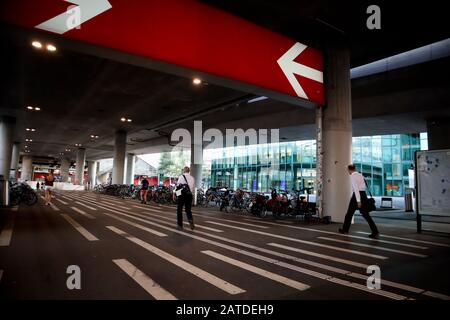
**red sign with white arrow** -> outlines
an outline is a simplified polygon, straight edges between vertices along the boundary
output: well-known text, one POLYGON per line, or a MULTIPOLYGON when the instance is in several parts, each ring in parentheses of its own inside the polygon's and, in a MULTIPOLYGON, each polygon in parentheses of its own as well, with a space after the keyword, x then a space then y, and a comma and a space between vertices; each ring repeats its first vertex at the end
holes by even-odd
POLYGON ((321 52, 291 39, 195 0, 38 0, 7 0, 1 4, 0 19, 6 22, 60 35, 65 38, 76 40, 171 64, 258 87, 274 92, 309 100, 320 105, 324 105, 323 60, 321 52))

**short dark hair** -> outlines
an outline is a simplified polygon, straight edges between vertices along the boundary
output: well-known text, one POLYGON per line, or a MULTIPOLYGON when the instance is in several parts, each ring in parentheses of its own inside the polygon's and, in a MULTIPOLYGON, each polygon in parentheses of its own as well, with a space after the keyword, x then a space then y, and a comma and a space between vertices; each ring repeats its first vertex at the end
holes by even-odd
POLYGON ((350 164, 347 166, 348 170, 355 171, 356 169, 355 165, 354 164, 350 164))

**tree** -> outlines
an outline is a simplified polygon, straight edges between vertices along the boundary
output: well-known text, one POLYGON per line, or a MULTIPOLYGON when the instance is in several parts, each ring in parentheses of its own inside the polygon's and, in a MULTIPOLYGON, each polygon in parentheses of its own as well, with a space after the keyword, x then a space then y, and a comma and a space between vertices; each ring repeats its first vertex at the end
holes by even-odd
POLYGON ((162 153, 160 158, 159 163, 158 171, 166 177, 178 177, 182 172, 183 167, 189 163, 190 153, 188 152, 179 151, 177 152, 166 152, 162 153))

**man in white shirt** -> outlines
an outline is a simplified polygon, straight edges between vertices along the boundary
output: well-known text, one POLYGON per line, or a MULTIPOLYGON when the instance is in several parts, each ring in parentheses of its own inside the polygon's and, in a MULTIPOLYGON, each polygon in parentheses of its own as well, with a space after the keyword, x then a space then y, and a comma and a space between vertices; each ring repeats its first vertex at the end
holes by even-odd
POLYGON ((358 208, 363 217, 365 218, 368 223, 370 227, 372 232, 369 236, 370 238, 379 239, 379 232, 373 220, 365 209, 365 204, 367 203, 366 186, 364 176, 360 173, 356 171, 356 167, 351 163, 347 168, 350 175, 352 190, 352 195, 346 215, 343 227, 339 229, 339 232, 346 235, 349 231, 352 219, 355 212, 358 208))
POLYGON ((195 226, 194 225, 192 213, 191 208, 192 204, 193 194, 195 191, 195 180, 190 174, 190 168, 186 166, 183 170, 183 174, 178 178, 177 184, 177 189, 180 187, 185 186, 189 192, 187 194, 186 192, 177 194, 177 230, 183 230, 183 219, 182 215, 183 207, 184 205, 186 213, 191 229, 193 230, 195 226))

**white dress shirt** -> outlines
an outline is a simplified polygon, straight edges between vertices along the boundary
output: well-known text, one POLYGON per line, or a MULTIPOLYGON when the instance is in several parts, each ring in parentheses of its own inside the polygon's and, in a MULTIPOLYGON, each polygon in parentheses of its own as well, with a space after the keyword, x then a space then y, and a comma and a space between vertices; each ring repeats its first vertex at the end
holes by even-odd
POLYGON ((187 182, 189 186, 191 193, 194 194, 195 183, 195 179, 188 173, 184 173, 184 175, 186 178, 186 180, 184 178, 183 175, 180 175, 177 182, 177 186, 182 184, 186 184, 186 181, 187 179, 187 182))
POLYGON ((365 183, 364 177, 361 173, 357 172, 353 172, 350 176, 351 180, 352 191, 355 195, 357 202, 361 202, 360 193, 360 191, 365 191, 366 188, 365 183))

